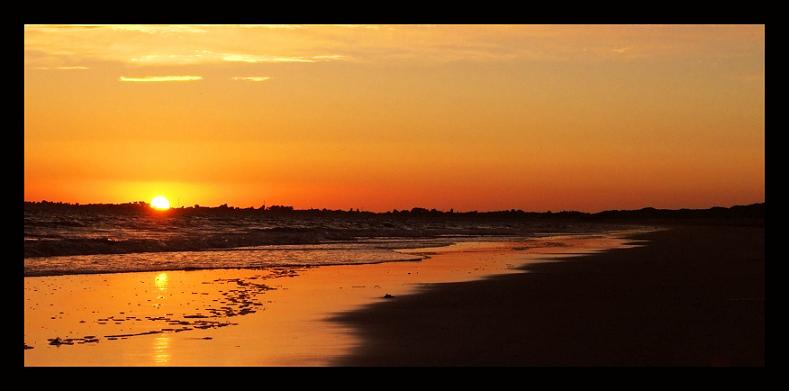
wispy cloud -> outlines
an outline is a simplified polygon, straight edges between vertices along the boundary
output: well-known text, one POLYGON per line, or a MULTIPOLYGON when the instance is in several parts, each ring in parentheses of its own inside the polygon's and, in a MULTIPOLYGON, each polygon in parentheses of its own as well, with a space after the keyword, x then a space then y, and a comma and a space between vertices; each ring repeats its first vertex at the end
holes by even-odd
POLYGON ((240 76, 239 76, 231 78, 234 80, 245 81, 258 82, 262 82, 271 79, 271 77, 265 76, 246 76, 244 77, 240 76))
POLYGON ((26 25, 24 30, 29 31, 47 32, 52 33, 67 30, 100 30, 124 32, 131 32, 151 34, 162 33, 204 33, 208 31, 195 25, 132 25, 130 24, 116 25, 73 24, 75 25, 26 25))
POLYGON ((308 63, 343 60, 345 56, 339 55, 291 56, 267 55, 232 53, 219 53, 206 50, 198 50, 190 53, 172 54, 152 54, 150 53, 130 58, 130 62, 139 65, 185 65, 204 64, 228 62, 233 63, 247 63, 251 64, 262 63, 308 63))
POLYGON ((127 82, 170 82, 191 81, 202 80, 201 76, 184 75, 182 76, 154 76, 132 77, 121 76, 118 81, 127 82))
POLYGON ((65 66, 49 67, 42 66, 38 67, 35 67, 35 69, 42 70, 86 70, 91 68, 84 66, 65 66))
POLYGON ((318 61, 329 61, 346 59, 348 57, 344 55, 332 54, 334 55, 318 55, 310 57, 312 59, 318 61))
POLYGON ((212 56, 211 52, 200 51, 188 54, 146 54, 132 57, 128 60, 135 65, 188 65, 212 62, 212 56))
POLYGON ((325 47, 325 39, 311 37, 311 27, 303 26, 279 25, 270 26, 192 25, 26 25, 25 30, 25 63, 29 66, 44 66, 51 67, 70 63, 103 62, 122 63, 137 66, 167 66, 190 65, 280 63, 315 63, 345 59, 341 52, 335 51, 333 47, 325 47))
POLYGON ((151 34, 162 33, 206 33, 207 30, 196 26, 180 25, 113 25, 106 28, 117 31, 131 31, 151 34))
POLYGON ((222 60, 226 62, 262 63, 271 63, 294 62, 306 62, 308 63, 317 61, 314 57, 297 57, 279 56, 257 55, 235 54, 222 55, 222 60))
POLYGON ((338 61, 357 62, 400 62, 439 63, 459 61, 585 61, 608 60, 625 61, 663 57, 720 57, 715 48, 725 44, 728 57, 762 55, 764 26, 694 26, 584 25, 562 26, 528 25, 407 25, 172 25, 76 25, 68 26, 46 25, 25 25, 25 63, 29 66, 53 66, 77 63, 97 67, 96 63, 120 63, 134 66, 235 65, 241 67, 253 64, 282 63, 320 63, 338 61))
POLYGON ((239 28, 252 29, 256 29, 260 28, 265 29, 299 29, 308 27, 304 25, 290 24, 265 24, 261 25, 249 24, 241 24, 239 25, 221 25, 223 26, 227 26, 239 28))

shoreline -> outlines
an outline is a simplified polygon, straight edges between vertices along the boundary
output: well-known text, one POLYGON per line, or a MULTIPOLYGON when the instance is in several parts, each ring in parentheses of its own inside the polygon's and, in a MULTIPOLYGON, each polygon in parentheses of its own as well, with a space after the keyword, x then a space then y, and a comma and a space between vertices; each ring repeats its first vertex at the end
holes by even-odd
POLYGON ((25 365, 323 365, 328 365, 352 351, 361 341, 353 330, 330 320, 336 314, 361 308, 372 303, 389 301, 384 295, 398 297, 420 291, 425 284, 473 280, 496 274, 521 273, 513 267, 521 263, 545 261, 563 254, 587 251, 622 245, 615 233, 602 232, 594 234, 523 238, 517 241, 463 242, 445 247, 406 249, 406 253, 436 253, 419 262, 391 262, 306 268, 234 269, 75 275, 25 278, 25 344, 33 347, 25 350, 25 365), (55 338, 66 343, 53 346, 48 342, 55 338))
POLYGON ((465 242, 504 242, 537 239, 548 237, 576 235, 583 236, 593 235, 597 232, 619 232, 650 227, 641 224, 640 226, 624 228, 599 227, 597 231, 533 232, 527 235, 481 235, 426 237, 390 237, 368 238, 350 241, 292 245, 266 245, 182 251, 150 251, 130 253, 108 253, 84 255, 59 255, 25 258, 24 277, 44 277, 159 272, 214 270, 263 270, 271 268, 300 268, 333 266, 375 264, 393 262, 418 262, 425 259, 424 253, 411 251, 412 249, 445 247, 465 242), (278 261, 271 262, 271 258, 284 257, 297 252, 321 254, 332 261, 317 261, 304 257, 299 261, 286 262, 278 261), (186 262, 190 266, 184 266, 161 261, 172 258, 182 259, 190 256, 195 259, 186 262), (217 258, 221 258, 225 254, 234 254, 232 264, 226 262, 216 262, 217 258), (250 260, 264 254, 266 264, 256 264, 250 260), (71 264, 72 269, 63 270, 48 265, 71 264), (137 263, 140 258, 145 258, 146 264, 132 267, 129 263, 137 263), (121 260, 127 260, 120 269, 115 266, 121 260), (80 269, 73 269, 76 262, 85 265, 80 269), (359 258, 349 257, 352 252, 357 253, 359 258), (345 252, 339 255, 339 250, 345 252), (201 259, 209 260, 204 263, 201 259), (396 243, 403 246, 392 245, 396 243))
POLYGON ((647 245, 564 259, 560 262, 526 264, 520 268, 524 273, 501 275, 468 282, 432 284, 413 294, 338 315, 333 320, 352 328, 363 341, 351 354, 334 361, 332 365, 355 366, 723 366, 764 366, 764 227, 680 226, 666 230, 630 235, 629 239, 650 241, 647 245))

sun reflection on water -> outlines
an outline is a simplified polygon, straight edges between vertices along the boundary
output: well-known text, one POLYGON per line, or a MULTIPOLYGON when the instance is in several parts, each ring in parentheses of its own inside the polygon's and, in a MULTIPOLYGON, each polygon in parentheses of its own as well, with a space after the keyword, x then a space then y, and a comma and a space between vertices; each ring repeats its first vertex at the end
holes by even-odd
POLYGON ((169 363, 170 359, 170 337, 165 335, 156 337, 154 340, 153 353, 153 360, 155 364, 160 365, 165 365, 169 363))
POLYGON ((155 285, 160 291, 164 291, 167 289, 168 283, 168 277, 167 273, 161 273, 156 276, 154 281, 155 285))

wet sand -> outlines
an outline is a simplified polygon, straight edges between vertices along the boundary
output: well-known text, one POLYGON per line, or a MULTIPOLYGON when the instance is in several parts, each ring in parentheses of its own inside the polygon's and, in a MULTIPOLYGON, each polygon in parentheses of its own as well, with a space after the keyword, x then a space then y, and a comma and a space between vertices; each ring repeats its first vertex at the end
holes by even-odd
POLYGON ((634 235, 633 239, 650 240, 647 246, 610 251, 553 263, 528 264, 522 267, 529 273, 503 275, 476 281, 433 285, 417 293, 344 314, 336 319, 356 329, 363 341, 351 354, 334 361, 335 365, 392 366, 664 366, 764 366, 764 227, 692 227, 688 226, 634 235))
POLYGON ((356 329, 333 319, 339 314, 364 308, 372 303, 388 302, 417 292, 436 283, 471 281, 487 276, 521 272, 517 267, 524 264, 544 262, 553 258, 627 246, 622 233, 457 243, 447 247, 403 250, 409 252, 430 254, 430 258, 419 262, 397 262, 362 265, 328 266, 311 268, 233 269, 82 275, 25 278, 25 366, 76 365, 159 365, 310 366, 333 365, 364 346, 356 329))

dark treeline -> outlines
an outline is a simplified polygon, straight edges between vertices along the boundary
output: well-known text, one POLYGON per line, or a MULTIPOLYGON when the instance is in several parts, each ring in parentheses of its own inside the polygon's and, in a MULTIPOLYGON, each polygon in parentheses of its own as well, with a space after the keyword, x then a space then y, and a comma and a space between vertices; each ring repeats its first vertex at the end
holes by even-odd
POLYGON ((217 215, 262 216, 315 217, 347 218, 360 217, 368 218, 385 217, 490 220, 506 220, 537 219, 593 221, 663 220, 730 219, 763 220, 765 215, 765 203, 728 207, 715 207, 707 209, 667 209, 645 208, 634 210, 612 210, 594 213, 574 211, 549 212, 528 212, 517 209, 484 212, 472 211, 457 212, 451 209, 447 211, 415 207, 409 210, 395 210, 384 212, 361 211, 357 209, 341 210, 317 209, 295 209, 291 206, 276 205, 242 208, 229 206, 225 204, 215 207, 194 206, 173 208, 165 212, 153 211, 146 202, 139 201, 134 203, 114 204, 73 204, 58 202, 24 202, 25 213, 76 213, 139 214, 164 213, 174 216, 208 216, 217 215))

